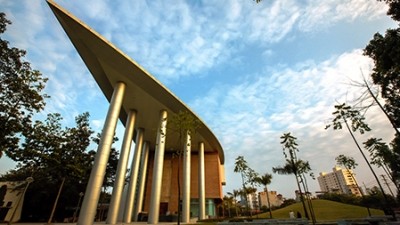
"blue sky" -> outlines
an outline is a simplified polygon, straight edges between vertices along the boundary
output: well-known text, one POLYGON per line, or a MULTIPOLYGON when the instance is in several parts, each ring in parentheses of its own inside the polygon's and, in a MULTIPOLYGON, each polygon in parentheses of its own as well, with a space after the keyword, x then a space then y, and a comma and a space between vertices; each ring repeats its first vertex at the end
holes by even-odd
MULTIPOLYGON (((325 171, 329 172, 335 164, 335 158, 339 153, 354 157, 359 165, 355 171, 359 182, 369 187, 377 185, 346 131, 323 130, 331 118, 334 105, 345 101, 350 102, 358 95, 361 89, 350 85, 351 80, 361 80, 361 70, 367 77, 374 65, 370 59, 362 55, 362 50, 376 32, 382 32, 396 25, 386 15, 387 5, 373 0, 265 0, 258 4, 250 0, 210 1, 156 1, 90 0, 84 1, 68 0, 56 0, 59 4, 103 36, 140 64, 194 110, 209 126, 219 139, 224 149, 226 158, 225 168, 227 184, 224 192, 240 188, 240 175, 233 172, 235 158, 240 155, 244 156, 250 167, 261 173, 272 173, 272 167, 282 165, 284 161, 279 137, 285 132, 290 132, 297 137, 300 151, 299 157, 309 161, 315 174, 325 171)), ((20 0, 16 1, 0 0, 1 9, 13 23, 4 36, 12 45, 28 51, 27 58, 35 69, 40 70, 49 80, 45 91, 51 96, 43 113, 60 112, 65 119, 66 125, 72 126, 74 116, 87 111, 91 114, 91 126, 99 131, 103 124, 108 104, 45 1, 20 0)), ((367 121, 374 131, 359 137, 362 142, 373 136, 389 141, 393 138, 393 131, 384 116, 375 108, 366 113, 367 121)), ((270 190, 275 190, 287 197, 294 197, 295 181, 293 176, 274 175, 270 190)), ((0 173, 13 168, 13 163, 4 157, 0 159, 0 173)), ((317 181, 309 180, 310 190, 319 191, 317 181)), ((123 137, 123 126, 119 124, 117 135, 123 137)))

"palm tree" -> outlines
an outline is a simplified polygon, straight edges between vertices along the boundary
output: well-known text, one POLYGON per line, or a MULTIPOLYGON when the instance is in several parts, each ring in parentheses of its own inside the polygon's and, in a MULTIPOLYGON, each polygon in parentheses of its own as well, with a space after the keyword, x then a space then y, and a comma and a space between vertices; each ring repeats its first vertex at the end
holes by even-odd
POLYGON ((297 160, 296 162, 293 160, 286 159, 286 164, 285 164, 282 166, 274 167, 272 168, 274 173, 276 173, 284 175, 294 174, 296 178, 296 180, 300 194, 300 199, 302 203, 305 217, 308 219, 309 217, 306 208, 302 191, 301 190, 300 184, 299 175, 298 169, 301 164, 304 164, 304 161, 300 160, 297 160))
MULTIPOLYGON (((223 198, 223 209, 224 207, 223 213, 225 213, 226 209, 228 212, 228 216, 230 219, 231 215, 231 206, 233 201, 233 197, 231 196, 227 196, 226 194, 223 198)), ((224 216, 226 215, 222 215, 224 216)))
POLYGON ((304 198, 301 189, 300 185, 299 176, 300 174, 298 170, 299 166, 299 162, 302 160, 298 160, 296 154, 299 150, 298 150, 296 141, 297 137, 292 136, 289 131, 288 133, 284 133, 280 138, 283 140, 280 142, 283 146, 283 153, 286 159, 286 164, 282 167, 273 168, 273 172, 275 173, 282 174, 294 174, 295 176, 297 185, 300 193, 300 197, 303 207, 304 213, 307 219, 309 218, 304 201, 304 198), (288 151, 289 155, 288 155, 286 151, 288 151))
POLYGON ((270 203, 269 195, 268 186, 271 182, 272 180, 272 174, 266 173, 265 174, 256 178, 256 180, 260 185, 264 185, 264 188, 266 193, 268 206, 269 210, 270 218, 272 218, 272 211, 270 203))
POLYGON ((237 203, 237 198, 240 194, 240 191, 235 189, 231 192, 227 192, 227 194, 233 198, 234 205, 236 214, 236 218, 238 216, 237 203))
POLYGON ((342 123, 344 123, 346 127, 358 149, 362 155, 365 161, 369 167, 379 186, 386 202, 388 204, 388 199, 378 178, 376 174, 364 153, 361 148, 356 138, 355 137, 354 132, 359 131, 361 135, 367 131, 371 130, 368 125, 364 122, 365 118, 362 116, 358 110, 354 110, 351 106, 347 106, 345 102, 342 104, 334 106, 336 111, 332 113, 335 117, 332 122, 332 123, 327 125, 325 129, 327 129, 332 126, 334 130, 342 129, 342 123))

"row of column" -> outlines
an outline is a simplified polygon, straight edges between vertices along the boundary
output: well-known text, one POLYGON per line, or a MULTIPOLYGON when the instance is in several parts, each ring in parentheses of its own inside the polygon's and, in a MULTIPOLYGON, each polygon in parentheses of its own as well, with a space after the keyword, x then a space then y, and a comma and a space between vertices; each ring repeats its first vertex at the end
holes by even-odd
MULTIPOLYGON (((130 223, 133 215, 136 222, 138 214, 142 209, 143 202, 149 150, 150 144, 143 140, 145 130, 142 128, 138 128, 136 134, 135 150, 133 158, 125 207, 121 208, 121 201, 127 167, 135 125, 135 121, 137 112, 134 110, 129 110, 125 128, 126 128, 122 144, 119 162, 117 168, 116 177, 106 222, 108 224, 117 224, 119 211, 123 210, 123 223, 130 223), (137 197, 135 207, 134 204, 135 196, 137 197), (139 171, 139 165, 142 167, 139 171)), ((86 190, 85 196, 83 200, 79 219, 76 225, 88 225, 93 224, 100 195, 102 185, 117 123, 126 87, 123 82, 119 82, 115 85, 114 89, 98 149, 86 190)), ((151 194, 148 219, 148 224, 154 224, 158 223, 164 158, 167 120, 167 110, 161 110, 160 115, 160 119, 155 148, 151 194)), ((190 177, 191 137, 188 131, 186 139, 186 146, 184 151, 183 180, 182 221, 186 223, 190 222, 190 177)), ((204 151, 204 144, 200 142, 199 147, 199 219, 205 219, 205 196, 204 151)))

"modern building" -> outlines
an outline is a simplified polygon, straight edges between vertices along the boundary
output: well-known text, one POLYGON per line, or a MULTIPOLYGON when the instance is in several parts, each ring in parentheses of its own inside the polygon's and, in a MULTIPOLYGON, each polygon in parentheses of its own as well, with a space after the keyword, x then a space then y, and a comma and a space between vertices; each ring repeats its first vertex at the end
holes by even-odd
POLYGON ((328 173, 322 171, 317 179, 322 193, 329 193, 348 194, 352 194, 357 196, 361 196, 360 190, 357 186, 357 183, 355 179, 355 175, 353 174, 352 170, 343 169, 339 166, 335 166, 332 172, 328 173))
POLYGON ((107 216, 106 224, 117 224, 118 220, 118 214, 123 213, 122 222, 127 223, 137 220, 140 212, 148 212, 148 224, 156 224, 164 216, 178 212, 178 207, 182 208, 182 221, 187 224, 193 216, 202 219, 215 216, 217 205, 222 202, 222 186, 225 182, 224 173, 224 152, 217 138, 207 126, 195 113, 142 67, 89 27, 51 0, 48 0, 48 4, 103 93, 110 103, 95 161, 84 197, 77 225, 89 225, 93 223, 112 141, 118 119, 122 122, 125 127, 116 179, 107 216), (181 144, 181 139, 179 134, 167 129, 168 121, 180 112, 185 112, 200 121, 200 126, 195 133, 186 133, 183 138, 185 144, 181 144), (124 184, 132 140, 136 141, 135 145, 126 195, 123 195, 124 184), (179 149, 183 152, 181 163, 174 155, 179 149), (181 183, 181 202, 178 201, 178 179, 181 183), (122 202, 122 195, 127 197, 122 202), (178 167, 181 174, 178 178, 178 167))
POLYGON ((268 207, 268 200, 269 198, 270 206, 273 207, 278 207, 283 204, 283 202, 284 200, 282 195, 277 193, 276 191, 269 191, 267 192, 263 191, 265 192, 260 192, 258 193, 260 208, 264 206, 268 207))

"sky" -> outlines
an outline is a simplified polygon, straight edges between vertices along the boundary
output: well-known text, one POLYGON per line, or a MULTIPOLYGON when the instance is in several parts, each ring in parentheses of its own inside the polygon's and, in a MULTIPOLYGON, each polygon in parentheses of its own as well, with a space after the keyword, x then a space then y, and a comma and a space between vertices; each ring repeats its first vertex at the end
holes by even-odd
MULTIPOLYGON (((354 170, 359 183, 371 187, 377 184, 361 155, 346 130, 325 130, 325 126, 333 119, 334 105, 346 102, 352 104, 364 89, 353 84, 362 80, 362 74, 368 79, 374 64, 371 59, 363 55, 363 49, 376 32, 384 33, 386 29, 397 26, 386 14, 387 7, 384 3, 372 0, 264 0, 258 4, 251 0, 165 1, 86 0, 56 0, 56 2, 92 28, 137 62, 190 107, 211 129, 220 141, 225 153, 225 173, 227 182, 223 192, 230 192, 241 187, 240 175, 233 172, 236 157, 243 156, 250 167, 260 174, 272 173, 272 168, 285 164, 280 137, 284 133, 289 132, 297 138, 300 159, 309 161, 314 174, 331 171, 335 164, 335 157, 341 154, 354 157, 359 166, 354 170)), ((74 116, 89 111, 92 128, 99 132, 102 128, 108 107, 107 101, 44 0, 0 0, 1 9, 12 22, 3 36, 13 46, 27 50, 26 60, 49 80, 44 91, 51 96, 39 118, 49 113, 60 112, 66 126, 74 126, 74 116)), ((373 131, 357 136, 361 143, 372 137, 382 138, 386 143, 393 139, 394 132, 384 115, 376 107, 369 110, 364 117, 373 131)), ((296 185, 294 176, 273 174, 272 182, 268 188, 293 199, 296 185)), ((0 160, 0 173, 13 169, 16 164, 3 156, 0 160)), ((320 190, 318 182, 309 178, 308 183, 312 192, 320 190)), ((116 134, 122 140, 124 127, 119 123, 116 134)), ((378 175, 384 173, 378 169, 378 175)))

